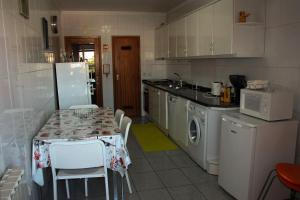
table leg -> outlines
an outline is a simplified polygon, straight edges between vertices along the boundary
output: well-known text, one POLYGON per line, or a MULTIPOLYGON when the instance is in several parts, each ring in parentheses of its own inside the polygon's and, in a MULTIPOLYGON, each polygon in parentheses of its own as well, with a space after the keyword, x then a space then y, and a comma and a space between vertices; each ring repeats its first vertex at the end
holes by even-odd
POLYGON ((122 177, 121 175, 121 184, 122 196, 122 200, 125 200, 124 191, 124 176, 122 177))
POLYGON ((114 193, 114 198, 112 199, 117 200, 118 200, 118 187, 117 180, 118 182, 117 178, 118 179, 117 175, 119 175, 117 173, 119 172, 113 171, 113 185, 114 189, 113 187, 114 192, 113 195, 114 193))

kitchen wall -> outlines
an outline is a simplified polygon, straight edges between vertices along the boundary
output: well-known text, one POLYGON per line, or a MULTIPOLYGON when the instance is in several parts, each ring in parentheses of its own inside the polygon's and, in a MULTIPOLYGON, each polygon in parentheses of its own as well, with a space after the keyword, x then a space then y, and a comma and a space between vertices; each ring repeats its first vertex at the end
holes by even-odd
MULTIPOLYGON (((29 187, 28 193, 32 193, 31 199, 37 199, 37 191, 31 180, 31 146, 33 137, 55 109, 54 104, 53 76, 52 65, 45 62, 46 59, 43 53, 41 17, 46 17, 50 25, 49 17, 52 15, 58 15, 52 0, 29 0, 30 10, 30 16, 27 20, 18 14, 18 0, 0 0, 0 177, 7 167, 19 167, 25 169, 25 183, 29 187)), ((58 38, 50 33, 50 45, 54 47, 53 43, 58 38)), ((23 199, 28 199, 25 195, 23 199)))
POLYGON ((169 11, 168 10, 167 17, 167 21, 169 22, 175 20, 185 14, 192 11, 196 8, 198 8, 208 3, 210 3, 218 0, 186 0, 181 4, 177 6, 169 11))
MULTIPOLYGON (((267 13, 266 20, 267 26, 266 31, 265 52, 265 57, 258 59, 210 59, 192 60, 190 67, 187 66, 186 72, 190 72, 189 79, 192 82, 196 82, 203 85, 210 86, 211 81, 219 80, 225 82, 229 82, 228 78, 229 74, 245 74, 248 79, 266 79, 271 81, 271 83, 283 85, 295 93, 295 99, 294 108, 296 118, 300 119, 300 91, 299 87, 300 83, 300 58, 299 54, 300 50, 300 11, 299 13, 300 4, 300 0, 267 0, 267 13)), ((298 140, 297 160, 300 164, 300 136, 298 140)), ((172 71, 178 71, 177 66, 173 70, 172 66, 167 66, 169 75, 172 71)))
MULTIPOLYGON (((164 61, 154 61, 154 31, 161 23, 165 21, 165 14, 159 13, 122 12, 88 11, 64 11, 61 13, 62 21, 62 35, 61 39, 62 45, 64 36, 101 36, 102 44, 109 44, 110 48, 108 52, 102 54, 102 64, 110 64, 112 69, 111 37, 112 36, 118 36, 122 35, 125 36, 129 35, 136 36, 140 36, 141 48, 141 75, 142 79, 147 78, 164 78, 166 75, 166 71, 164 65, 164 61)), ((103 100, 104 106, 113 107, 113 82, 112 73, 107 77, 103 74, 103 100)))

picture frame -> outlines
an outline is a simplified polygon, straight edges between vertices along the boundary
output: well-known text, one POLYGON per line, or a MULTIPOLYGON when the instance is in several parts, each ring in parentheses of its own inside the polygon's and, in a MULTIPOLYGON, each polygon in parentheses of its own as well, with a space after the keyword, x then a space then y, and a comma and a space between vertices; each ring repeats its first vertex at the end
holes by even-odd
POLYGON ((48 23, 47 19, 43 17, 42 20, 42 26, 43 38, 44 48, 45 50, 49 49, 49 42, 48 27, 48 23))
POLYGON ((25 18, 25 19, 29 19, 29 4, 28 0, 18 0, 18 2, 19 14, 25 18))

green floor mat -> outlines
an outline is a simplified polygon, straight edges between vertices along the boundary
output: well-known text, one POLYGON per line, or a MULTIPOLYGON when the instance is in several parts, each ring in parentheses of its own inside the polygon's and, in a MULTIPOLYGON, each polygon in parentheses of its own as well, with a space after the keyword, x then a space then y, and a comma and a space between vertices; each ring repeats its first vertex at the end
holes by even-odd
POLYGON ((171 150, 175 150, 178 148, 177 147, 163 132, 152 123, 148 123, 144 124, 134 124, 132 128, 133 133, 137 140, 140 145, 145 152, 162 151, 171 150))

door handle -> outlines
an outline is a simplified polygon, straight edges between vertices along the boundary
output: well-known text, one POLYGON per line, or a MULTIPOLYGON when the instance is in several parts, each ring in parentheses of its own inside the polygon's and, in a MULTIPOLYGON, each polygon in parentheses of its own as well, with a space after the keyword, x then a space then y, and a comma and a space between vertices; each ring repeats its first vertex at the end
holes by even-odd
POLYGON ((116 74, 116 79, 118 82, 119 78, 119 74, 116 74))

